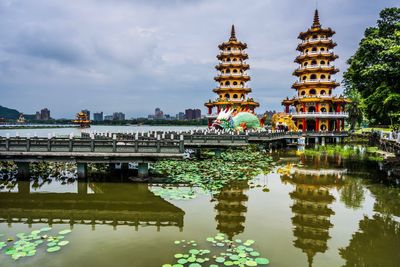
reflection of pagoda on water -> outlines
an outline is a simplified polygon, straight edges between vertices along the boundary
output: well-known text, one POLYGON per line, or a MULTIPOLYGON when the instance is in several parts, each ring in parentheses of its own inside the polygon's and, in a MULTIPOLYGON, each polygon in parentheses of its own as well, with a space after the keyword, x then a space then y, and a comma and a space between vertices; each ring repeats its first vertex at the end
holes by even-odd
POLYGON ((329 206, 335 199, 330 193, 330 189, 339 187, 343 184, 342 176, 343 170, 339 170, 335 173, 331 170, 324 171, 325 163, 327 163, 325 158, 320 156, 314 156, 309 158, 303 157, 302 160, 307 161, 311 159, 312 163, 306 165, 311 166, 319 166, 314 169, 310 169, 292 168, 290 172, 284 172, 282 178, 283 182, 292 184, 296 188, 290 194, 291 199, 293 199, 292 211, 294 215, 292 221, 294 228, 293 232, 295 237, 294 246, 302 250, 307 256, 309 266, 312 266, 314 258, 317 253, 324 253, 328 248, 327 243, 330 238, 329 233, 329 229, 333 226, 329 218, 335 213, 329 206))
POLYGON ((236 235, 240 234, 244 231, 245 215, 247 211, 246 203, 248 199, 247 195, 244 194, 244 191, 249 188, 247 181, 238 181, 228 185, 224 187, 221 191, 216 197, 217 203, 215 207, 217 214, 215 218, 217 222, 217 230, 222 233, 226 234, 230 240, 236 235))

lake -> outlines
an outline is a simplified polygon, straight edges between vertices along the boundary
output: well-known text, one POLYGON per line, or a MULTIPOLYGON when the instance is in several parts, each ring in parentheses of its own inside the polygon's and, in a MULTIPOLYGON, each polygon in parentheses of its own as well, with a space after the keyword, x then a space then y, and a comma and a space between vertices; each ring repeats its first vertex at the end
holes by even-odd
MULTIPOLYGON (((256 241, 248 251, 257 251, 261 256, 269 259, 271 267, 334 266, 399 266, 400 258, 400 188, 384 182, 386 174, 380 168, 377 162, 354 158, 347 159, 337 155, 306 155, 292 151, 273 152, 274 166, 269 173, 255 177, 252 181, 236 181, 224 187, 220 194, 215 195, 205 192, 197 192, 192 198, 180 199, 158 196, 159 185, 131 182, 127 180, 108 182, 102 180, 83 182, 72 179, 38 179, 34 181, 17 181, 3 183, 0 191, 0 242, 12 236, 15 242, 17 233, 29 234, 33 231, 43 229, 35 238, 41 240, 40 236, 57 236, 59 231, 72 230, 64 238, 70 242, 59 251, 51 253, 46 252, 46 245, 38 247, 35 255, 14 260, 2 250, 0 254, 1 266, 33 266, 50 267, 132 266, 138 267, 157 266, 175 262, 190 249, 211 251, 202 257, 205 263, 191 266, 209 266, 215 259, 211 256, 222 252, 234 242, 256 241), (225 234, 223 244, 209 242, 210 237, 218 239, 217 233, 225 234)), ((213 266, 239 266, 221 263, 213 266)), ((175 190, 191 190, 183 186, 175 190)), ((188 262, 180 266, 190 266, 188 262)))

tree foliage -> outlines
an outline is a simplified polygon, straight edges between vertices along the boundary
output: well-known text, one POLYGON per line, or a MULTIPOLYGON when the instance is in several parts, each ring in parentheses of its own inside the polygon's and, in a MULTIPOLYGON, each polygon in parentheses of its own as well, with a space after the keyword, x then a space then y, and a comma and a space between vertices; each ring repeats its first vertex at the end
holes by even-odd
POLYGON ((364 35, 355 54, 348 60, 349 68, 344 74, 344 83, 346 87, 345 93, 349 96, 356 91, 360 93, 362 100, 359 104, 359 108, 364 108, 366 117, 374 124, 394 124, 399 123, 395 120, 400 117, 395 114, 400 113, 400 8, 386 8, 381 11, 376 27, 367 28, 364 35))

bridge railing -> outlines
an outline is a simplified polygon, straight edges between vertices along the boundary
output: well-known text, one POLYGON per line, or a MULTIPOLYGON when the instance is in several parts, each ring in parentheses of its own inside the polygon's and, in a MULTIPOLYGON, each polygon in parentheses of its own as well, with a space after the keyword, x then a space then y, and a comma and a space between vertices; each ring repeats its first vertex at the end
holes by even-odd
POLYGON ((159 139, 153 140, 129 140, 76 138, 8 138, 0 137, 0 151, 31 152, 87 152, 110 153, 184 153, 184 140, 159 139))

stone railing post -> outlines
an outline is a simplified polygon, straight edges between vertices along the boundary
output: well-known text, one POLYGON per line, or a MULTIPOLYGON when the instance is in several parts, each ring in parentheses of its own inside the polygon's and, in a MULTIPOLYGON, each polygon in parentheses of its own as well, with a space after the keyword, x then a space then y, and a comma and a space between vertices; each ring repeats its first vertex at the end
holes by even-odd
POLYGON ((134 141, 135 147, 135 152, 136 154, 139 150, 139 135, 138 132, 135 136, 135 143, 134 141))
POLYGON ((72 152, 73 150, 73 143, 74 135, 71 133, 69 137, 69 152, 72 152))
POLYGON ((156 149, 157 153, 160 153, 161 151, 161 147, 160 143, 161 143, 160 139, 160 135, 157 134, 156 149))
POLYGON ((51 141, 52 137, 51 134, 48 134, 47 150, 47 151, 51 151, 51 141))
POLYGON ((31 142, 30 137, 30 135, 28 135, 26 139, 26 149, 29 153, 30 150, 31 144, 30 140, 31 142))
POLYGON ((117 143, 116 136, 114 133, 112 139, 113 145, 113 153, 115 153, 117 149, 117 143))
POLYGON ((6 139, 6 150, 9 151, 10 149, 10 136, 7 132, 6 139))
POLYGON ((91 135, 91 152, 94 152, 95 150, 95 136, 93 135, 91 135))
POLYGON ((179 146, 179 151, 180 153, 184 153, 184 140, 183 135, 180 135, 179 146))

